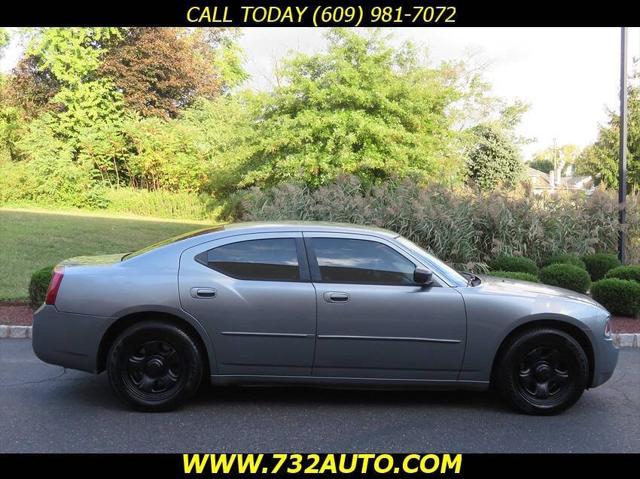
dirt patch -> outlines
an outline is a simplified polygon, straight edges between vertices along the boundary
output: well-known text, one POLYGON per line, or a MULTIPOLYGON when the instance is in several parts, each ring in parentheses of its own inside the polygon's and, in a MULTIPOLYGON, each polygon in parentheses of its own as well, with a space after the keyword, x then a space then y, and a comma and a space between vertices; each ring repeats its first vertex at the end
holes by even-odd
POLYGON ((33 316, 33 311, 25 302, 2 302, 0 305, 0 324, 5 325, 14 325, 29 326, 32 324, 33 316))

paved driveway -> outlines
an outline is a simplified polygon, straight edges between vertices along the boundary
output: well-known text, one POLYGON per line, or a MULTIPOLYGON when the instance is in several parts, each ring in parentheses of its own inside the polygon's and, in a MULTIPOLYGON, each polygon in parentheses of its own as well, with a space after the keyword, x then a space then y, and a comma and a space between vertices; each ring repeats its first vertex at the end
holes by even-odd
POLYGON ((483 393, 404 391, 345 391, 299 388, 250 388, 204 389, 193 402, 176 412, 157 414, 136 413, 123 408, 111 394, 105 375, 95 376, 43 364, 33 354, 29 340, 0 340, 0 452, 136 452, 305 451, 392 451, 531 452, 640 452, 640 349, 623 349, 615 376, 602 387, 587 392, 572 409, 557 417, 531 417, 513 413, 491 395, 483 393))

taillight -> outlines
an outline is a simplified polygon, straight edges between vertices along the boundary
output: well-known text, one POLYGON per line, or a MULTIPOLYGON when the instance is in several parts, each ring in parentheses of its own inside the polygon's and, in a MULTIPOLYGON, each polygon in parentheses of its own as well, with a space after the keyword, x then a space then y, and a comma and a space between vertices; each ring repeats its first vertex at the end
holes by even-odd
POLYGON ((64 266, 56 266, 53 272, 53 274, 48 287, 45 300, 45 304, 50 305, 54 305, 56 300, 57 295, 63 278, 64 272, 64 266))

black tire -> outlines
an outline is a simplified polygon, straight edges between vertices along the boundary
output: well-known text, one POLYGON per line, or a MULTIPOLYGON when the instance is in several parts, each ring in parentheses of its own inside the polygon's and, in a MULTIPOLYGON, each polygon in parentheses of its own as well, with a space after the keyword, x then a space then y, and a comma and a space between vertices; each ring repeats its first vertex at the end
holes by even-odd
POLYGON ((498 362, 495 378, 498 391, 518 411, 534 415, 553 415, 565 410, 574 404, 581 396, 587 386, 589 375, 588 358, 579 343, 571 336, 563 331, 550 328, 528 330, 512 339, 506 346, 498 362))
POLYGON ((196 392, 200 384, 203 373, 203 364, 202 355, 195 341, 182 329, 172 324, 162 321, 150 320, 135 324, 123 331, 112 344, 107 357, 107 372, 112 390, 124 403, 137 410, 153 412, 173 410, 196 392))

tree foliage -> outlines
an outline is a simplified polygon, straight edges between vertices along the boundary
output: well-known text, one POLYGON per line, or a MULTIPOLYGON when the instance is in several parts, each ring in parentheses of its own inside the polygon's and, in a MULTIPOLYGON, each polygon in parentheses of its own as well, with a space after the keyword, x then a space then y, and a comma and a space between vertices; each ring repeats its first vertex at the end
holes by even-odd
MULTIPOLYGON (((121 187, 211 198, 213 202, 228 201, 238 190, 252 186, 267 187, 296 178, 313 190, 347 172, 370 186, 390 178, 411 177, 421 183, 433 181, 455 185, 465 179, 465 155, 470 145, 492 145, 483 153, 487 162, 505 162, 504 157, 519 140, 512 131, 526 107, 519 103, 509 104, 490 95, 490 86, 482 78, 481 71, 462 60, 433 65, 410 43, 396 46, 379 30, 330 29, 326 50, 316 54, 291 54, 278 73, 278 87, 262 93, 239 89, 246 78, 235 29, 130 28, 37 28, 28 31, 29 46, 16 68, 0 82, 0 189, 4 189, 0 201, 26 201, 99 207, 115 196, 110 193, 121 187), (477 119, 490 120, 496 135, 478 140, 477 119)), ((499 181, 507 186, 510 173, 500 173, 499 181)))
POLYGON ((496 125, 488 124, 481 124, 471 129, 473 139, 466 152, 466 165, 468 177, 468 181, 482 190, 487 192, 500 186, 512 186, 520 177, 523 167, 518 149, 510 138, 496 125))
POLYGON ((391 175, 429 177, 436 175, 454 176, 457 169, 454 146, 455 136, 446 111, 459 96, 439 70, 420 66, 409 44, 398 50, 392 49, 378 30, 362 35, 346 30, 331 30, 327 52, 313 55, 296 54, 286 63, 281 73, 283 84, 265 98, 264 106, 256 124, 257 136, 256 148, 247 162, 241 185, 270 185, 291 179, 300 179, 313 186, 319 186, 345 171, 368 181, 387 178, 391 175))
MULTIPOLYGON (((593 176, 599 182, 608 187, 618 188, 619 136, 620 118, 616 112, 610 110, 607 124, 600 126, 597 141, 582 152, 577 162, 577 173, 586 174, 593 176)), ((637 189, 640 184, 640 87, 633 86, 629 88, 628 101, 628 137, 627 142, 628 146, 627 159, 628 185, 633 189, 637 189)))
POLYGON ((182 30, 174 28, 138 28, 126 30, 120 40, 110 48, 100 68, 100 73, 108 78, 112 78, 119 91, 123 94, 126 105, 144 117, 155 116, 166 119, 174 118, 198 96, 211 99, 220 94, 224 83, 224 76, 216 67, 216 52, 206 41, 206 37, 198 33, 189 34, 182 30))

